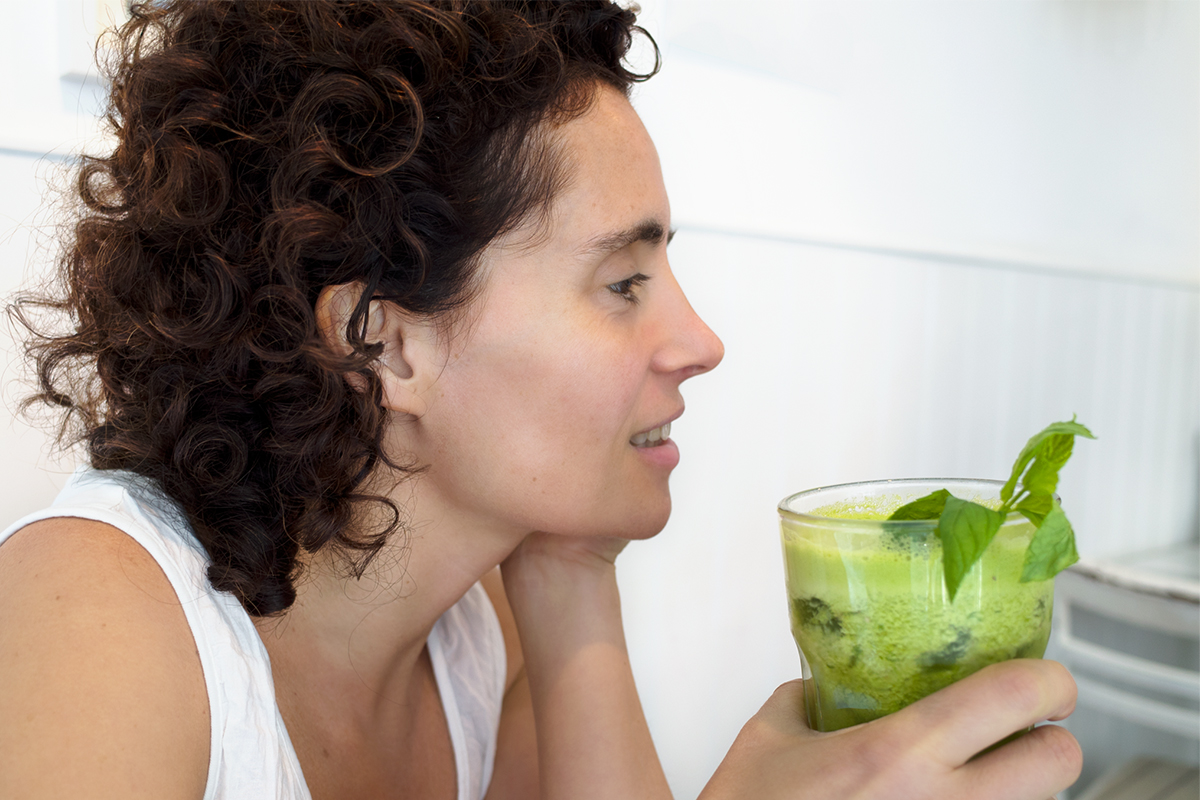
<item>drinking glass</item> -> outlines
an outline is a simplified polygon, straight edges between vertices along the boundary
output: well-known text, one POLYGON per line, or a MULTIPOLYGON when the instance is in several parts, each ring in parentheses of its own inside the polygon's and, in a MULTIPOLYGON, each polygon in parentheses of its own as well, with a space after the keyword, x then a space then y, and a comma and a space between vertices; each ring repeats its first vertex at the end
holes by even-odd
POLYGON ((942 545, 936 534, 937 521, 886 521, 897 507, 942 488, 959 498, 999 508, 1000 481, 952 479, 903 479, 846 484, 813 489, 788 496, 779 505, 791 628, 800 654, 808 720, 814 730, 836 730, 887 715, 992 663, 1017 657, 1042 657, 1049 639, 1053 599, 1053 580, 1020 582, 1024 557, 1035 529, 1017 512, 1010 513, 988 548, 965 576, 952 603, 944 583, 942 545))

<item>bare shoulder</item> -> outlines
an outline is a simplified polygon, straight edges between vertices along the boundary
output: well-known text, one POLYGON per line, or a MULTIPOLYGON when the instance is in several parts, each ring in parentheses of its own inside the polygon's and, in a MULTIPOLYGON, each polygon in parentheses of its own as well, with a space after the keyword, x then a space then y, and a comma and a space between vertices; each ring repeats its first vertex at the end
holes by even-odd
POLYGON ((198 798, 203 795, 209 758, 209 710, 202 669, 184 613, 168 580, 153 558, 131 538, 108 524, 76 518, 56 518, 34 523, 17 532, 0 549, 0 720, 0 794, 16 797, 84 796, 100 798, 198 798))

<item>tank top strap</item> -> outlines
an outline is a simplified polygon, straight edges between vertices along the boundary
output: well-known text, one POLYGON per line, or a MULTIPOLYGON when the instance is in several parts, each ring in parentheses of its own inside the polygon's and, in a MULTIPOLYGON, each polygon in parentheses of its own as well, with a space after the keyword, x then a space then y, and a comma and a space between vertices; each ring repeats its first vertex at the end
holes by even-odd
POLYGON ((457 800, 482 800, 490 783, 496 751, 496 735, 499 725, 506 680, 506 651, 498 617, 484 588, 477 582, 435 625, 428 640, 428 647, 455 754, 458 788, 457 800))

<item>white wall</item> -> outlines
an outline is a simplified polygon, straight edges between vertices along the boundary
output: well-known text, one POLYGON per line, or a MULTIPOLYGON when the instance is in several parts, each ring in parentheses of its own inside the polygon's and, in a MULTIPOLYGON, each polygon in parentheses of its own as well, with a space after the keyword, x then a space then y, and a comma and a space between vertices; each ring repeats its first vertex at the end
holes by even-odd
MULTIPOLYGON (((6 299, 20 288, 31 286, 48 275, 54 256, 55 227, 62 217, 55 212, 63 197, 54 190, 69 181, 66 158, 99 140, 98 100, 100 92, 92 63, 97 14, 109 13, 110 0, 61 0, 38 3, 0 0, 0 138, 0 281, 0 295, 6 299)), ((21 400, 30 393, 18 345, 10 323, 0 324, 0 426, 0 484, 7 488, 0 496, 0 518, 7 522, 49 503, 69 473, 75 459, 50 452, 45 428, 29 426, 17 413, 21 400)))
POLYGON ((926 0, 756 0, 736 7, 743 12, 720 20, 717 0, 659 0, 648 4, 667 56, 662 74, 644 87, 641 106, 660 143, 678 215, 684 223, 710 228, 1003 260, 1196 284, 1199 215, 1197 105, 1197 2, 926 0))
MULTIPOLYGON (((787 493, 822 484, 882 477, 941 475, 1003 476, 1026 437, 1047 422, 1077 413, 1101 438, 1079 445, 1060 490, 1088 558, 1197 537, 1200 492, 1200 3, 1063 0, 929 2, 644 0, 646 23, 664 48, 664 71, 638 91, 635 102, 658 143, 680 233, 672 246, 672 263, 695 305, 727 342, 723 367, 684 387, 690 410, 672 429, 684 459, 673 480, 676 514, 660 538, 627 549, 620 565, 632 658, 661 754, 678 797, 694 797, 744 721, 778 683, 799 673, 786 619, 774 506, 787 493)), ((57 166, 37 154, 70 151, 94 134, 94 93, 77 74, 93 0, 39 4, 0 0, 0 186, 0 291, 43 271, 52 217, 37 209, 57 166)), ((62 478, 43 454, 44 435, 6 417, 1 425, 0 516, 8 520, 48 502, 62 478)), ((0 341, 10 360, 3 373, 6 409, 19 397, 12 344, 0 341)))

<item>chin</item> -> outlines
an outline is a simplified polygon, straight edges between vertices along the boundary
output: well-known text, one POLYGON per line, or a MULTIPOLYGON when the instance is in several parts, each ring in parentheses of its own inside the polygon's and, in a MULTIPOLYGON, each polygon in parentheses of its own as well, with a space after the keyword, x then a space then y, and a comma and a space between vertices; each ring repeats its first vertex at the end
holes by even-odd
POLYGON ((633 540, 643 540, 651 538, 661 532, 668 522, 671 511, 671 501, 669 495, 664 499, 644 506, 636 524, 631 525, 624 537, 633 540))

